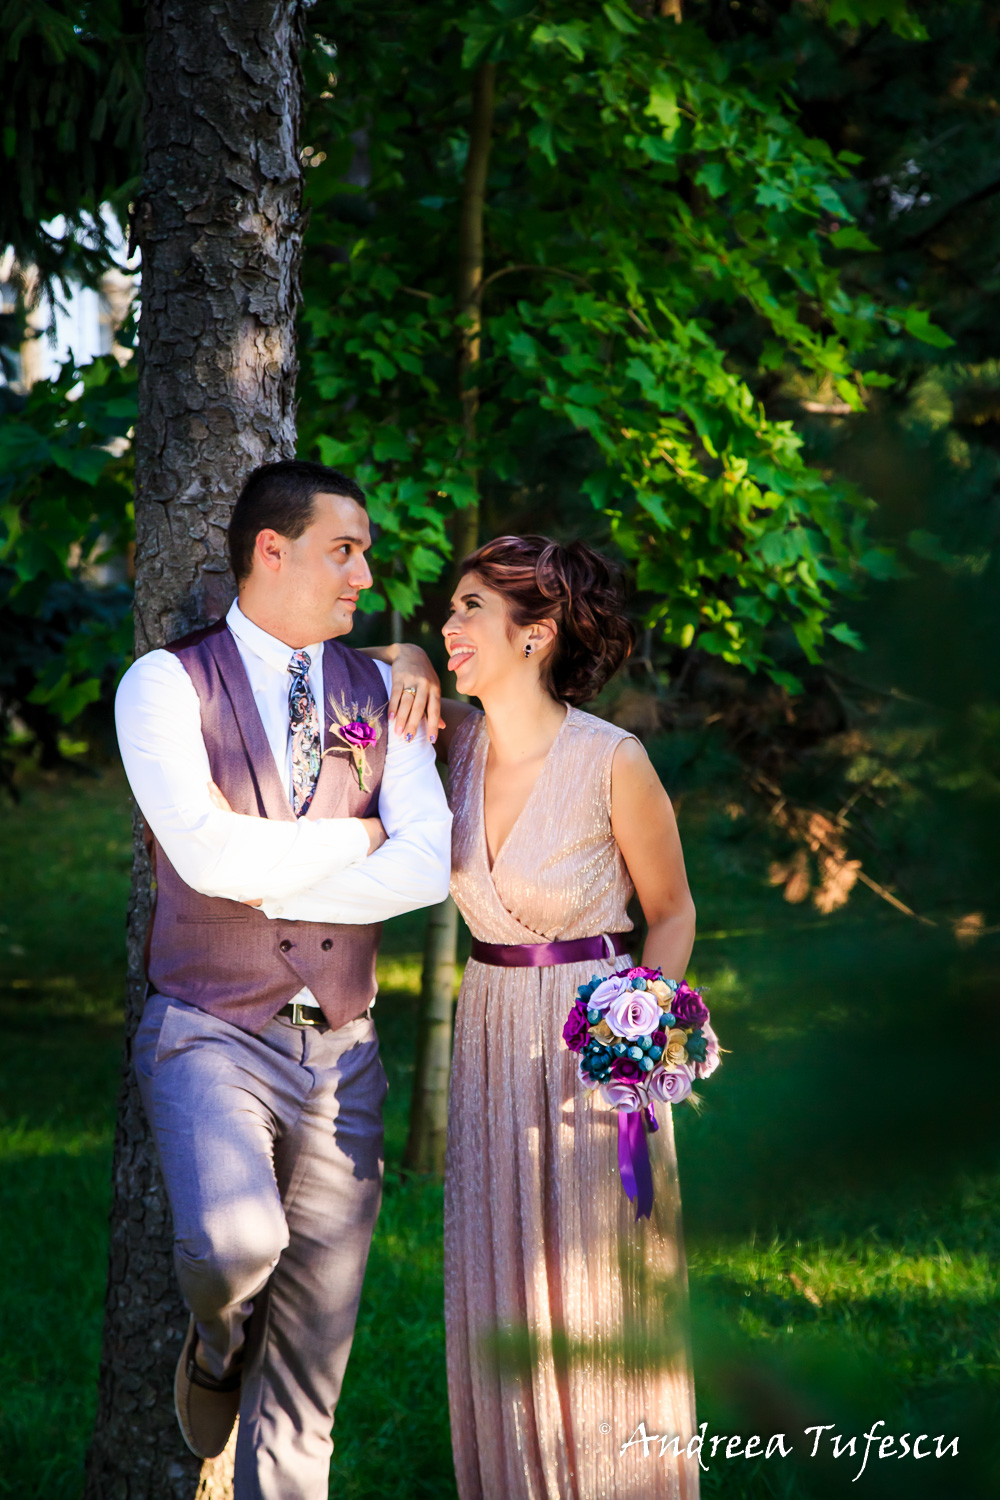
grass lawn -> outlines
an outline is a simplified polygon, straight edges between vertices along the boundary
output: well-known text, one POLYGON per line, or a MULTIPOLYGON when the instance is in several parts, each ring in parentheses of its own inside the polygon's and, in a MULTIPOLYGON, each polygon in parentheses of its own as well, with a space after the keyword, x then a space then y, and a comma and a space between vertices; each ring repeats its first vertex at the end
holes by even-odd
MULTIPOLYGON (((739 828, 690 802, 682 820, 702 931, 694 962, 730 1058, 707 1087, 703 1116, 679 1110, 678 1135, 690 1268, 699 1416, 712 1434, 743 1438, 729 1459, 723 1442, 702 1477, 704 1497, 886 1496, 886 1500, 993 1500, 1000 1490, 997 1442, 1000 1359, 997 1006, 1000 948, 990 937, 970 948, 916 926, 863 892, 831 918, 785 904, 763 885, 739 828), (898 1442, 880 1458, 877 1444, 856 1484, 865 1442, 833 1459, 831 1438, 862 1434, 878 1421, 898 1442), (747 1438, 783 1433, 790 1456, 741 1457, 747 1438), (901 1434, 929 1434, 929 1462, 899 1457, 901 1434), (958 1440, 959 1456, 934 1456, 937 1437, 958 1440), (828 1423, 815 1458, 805 1427, 828 1423)), ((35 780, 0 825, 0 1265, 0 1495, 23 1500, 70 1500, 78 1495, 93 1406, 104 1282, 109 1169, 120 1046, 120 1015, 130 843, 123 781, 110 774, 99 780, 35 780)), ((420 917, 387 928, 377 1013, 389 1077, 386 1193, 338 1423, 332 1494, 340 1500, 453 1496, 443 1358, 439 1187, 398 1177, 408 1106, 408 1022, 416 1002, 420 917)))

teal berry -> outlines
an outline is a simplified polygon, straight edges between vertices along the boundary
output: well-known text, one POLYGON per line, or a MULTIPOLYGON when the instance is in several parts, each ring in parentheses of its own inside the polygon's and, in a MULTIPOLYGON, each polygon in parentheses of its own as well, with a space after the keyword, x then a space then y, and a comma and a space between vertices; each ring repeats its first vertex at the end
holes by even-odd
POLYGON ((667 1030, 675 1026, 676 1022, 673 1013, 669 1012, 663 1012, 660 1017, 660 1025, 661 1029, 667 1030))
POLYGON ((685 1045, 689 1056, 697 1062, 704 1062, 707 1058, 708 1044, 703 1032, 699 1029, 692 1032, 685 1045))
POLYGON ((645 1056, 640 1059, 639 1064, 640 1069, 645 1072, 651 1072, 654 1066, 653 1061, 647 1056, 645 1056))
POLYGON ((631 988, 634 990, 645 990, 647 986, 645 978, 641 976, 636 976, 631 981, 631 988))
POLYGON ((644 1056, 641 1048, 637 1046, 631 1046, 628 1050, 628 1056, 639 1062, 644 1056))
POLYGON ((647 1055, 651 1059, 655 1062, 661 1058, 663 1050, 660 1046, 651 1046, 647 1055))
POLYGON ((651 1036, 643 1036, 638 1039, 638 1044, 644 1052, 648 1052, 653 1045, 651 1036))
POLYGON ((616 1042, 613 1047, 614 1056, 621 1056, 626 1055, 627 1049, 624 1043, 620 1042, 616 1042))
POLYGON ((587 1013, 588 1017, 588 1022, 592 1025, 597 1025, 601 1018, 601 1013, 598 1009, 590 1008, 587 1013))

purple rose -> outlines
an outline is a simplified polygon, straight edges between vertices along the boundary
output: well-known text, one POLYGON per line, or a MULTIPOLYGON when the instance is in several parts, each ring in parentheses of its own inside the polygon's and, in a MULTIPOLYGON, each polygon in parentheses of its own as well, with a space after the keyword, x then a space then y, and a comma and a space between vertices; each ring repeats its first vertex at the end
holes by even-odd
POLYGON ((636 967, 627 971, 627 978, 630 980, 634 978, 641 977, 648 980, 654 980, 661 977, 660 970, 643 967, 636 967))
POLYGON ((656 1028, 651 1034, 651 1038, 653 1045, 662 1048, 666 1047, 667 1043, 667 1032, 660 1028, 656 1028))
POLYGON ((341 737, 351 746, 364 749, 376 744, 378 736, 375 727, 371 724, 361 720, 355 720, 340 726, 341 737))
POLYGON ((612 1066, 612 1077, 619 1079, 638 1079, 641 1075, 642 1071, 635 1060, 626 1056, 616 1058, 612 1066))
POLYGON ((677 1027, 694 1028, 702 1025, 709 1020, 710 1013, 699 992, 692 989, 683 981, 678 988, 669 1006, 670 1011, 674 1016, 677 1027))
POLYGON ((611 1003, 624 991, 631 993, 629 982, 625 976, 613 975, 606 979, 593 991, 587 1003, 590 1008, 605 1012, 611 1003))
POLYGON ((606 1019, 613 1032, 622 1038, 633 1041, 651 1034, 658 1024, 661 1011, 660 1001, 648 991, 637 991, 629 989, 613 1000, 606 1012, 606 1019))
POLYGON ((702 1029, 707 1043, 707 1052, 705 1060, 694 1063, 694 1076, 700 1080, 709 1077, 721 1064, 720 1050, 717 1036, 709 1023, 705 1022, 702 1029))
POLYGON ((648 1088, 651 1098, 672 1104, 680 1103, 692 1093, 691 1071, 689 1067, 682 1065, 675 1067, 656 1067, 649 1078, 648 1088))
POLYGON ((578 1000, 572 1008, 563 1029, 563 1039, 569 1049, 574 1052, 581 1052, 586 1044, 589 1033, 589 1026, 586 1008, 578 1000))
POLYGON ((614 1109, 626 1113, 636 1112, 646 1107, 648 1099, 644 1088, 633 1081, 625 1079, 612 1080, 601 1085, 601 1093, 606 1102, 614 1109))

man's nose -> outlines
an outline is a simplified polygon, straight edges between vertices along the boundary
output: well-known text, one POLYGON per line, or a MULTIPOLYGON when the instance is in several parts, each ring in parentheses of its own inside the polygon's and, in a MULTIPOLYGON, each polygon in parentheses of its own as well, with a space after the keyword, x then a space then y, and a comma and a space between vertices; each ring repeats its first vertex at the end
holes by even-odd
POLYGON ((351 586, 361 589, 371 588, 373 584, 373 576, 366 557, 362 554, 355 559, 355 565, 351 572, 349 582, 351 586))

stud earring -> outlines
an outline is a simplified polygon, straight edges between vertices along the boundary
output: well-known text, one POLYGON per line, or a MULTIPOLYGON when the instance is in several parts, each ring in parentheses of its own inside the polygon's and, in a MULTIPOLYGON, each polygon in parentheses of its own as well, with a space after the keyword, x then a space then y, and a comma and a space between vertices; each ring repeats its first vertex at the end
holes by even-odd
POLYGON ((529 643, 524 646, 524 656, 527 658, 532 654, 533 648, 532 644, 529 643))

